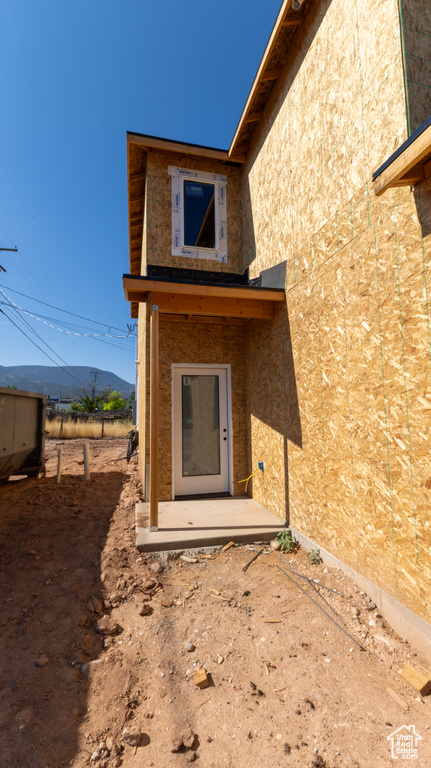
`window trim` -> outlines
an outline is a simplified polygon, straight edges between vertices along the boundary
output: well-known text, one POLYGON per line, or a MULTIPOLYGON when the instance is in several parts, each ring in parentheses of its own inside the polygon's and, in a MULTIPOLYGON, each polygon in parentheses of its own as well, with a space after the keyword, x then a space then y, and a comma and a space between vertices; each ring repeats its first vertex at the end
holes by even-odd
POLYGON ((172 177, 172 255, 198 259, 215 260, 221 263, 227 263, 227 229, 226 206, 226 193, 227 177, 219 174, 191 170, 182 167, 168 166, 168 172, 172 177), (216 248, 198 248, 184 244, 184 184, 186 180, 195 181, 210 182, 214 184, 215 190, 215 214, 216 248))

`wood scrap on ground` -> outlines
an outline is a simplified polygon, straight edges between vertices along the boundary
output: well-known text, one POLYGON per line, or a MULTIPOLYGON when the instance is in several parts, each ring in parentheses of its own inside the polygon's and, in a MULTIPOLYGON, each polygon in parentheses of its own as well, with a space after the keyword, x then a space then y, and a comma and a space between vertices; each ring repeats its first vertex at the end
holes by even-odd
POLYGON ((389 687, 385 689, 387 690, 386 691, 393 699, 393 700, 397 702, 403 709, 407 709, 408 706, 400 696, 394 691, 389 687))
POLYGON ((409 663, 405 663, 404 667, 400 673, 400 676, 423 696, 427 695, 431 690, 431 679, 430 675, 425 675, 423 674, 409 663))

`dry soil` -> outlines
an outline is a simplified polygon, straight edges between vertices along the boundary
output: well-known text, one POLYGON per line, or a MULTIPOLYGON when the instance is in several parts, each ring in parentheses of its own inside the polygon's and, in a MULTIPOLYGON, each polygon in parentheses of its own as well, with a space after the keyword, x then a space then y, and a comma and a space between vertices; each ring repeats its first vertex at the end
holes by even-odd
POLYGON ((403 725, 414 725, 419 736, 415 766, 431 766, 430 697, 422 697, 400 678, 399 672, 406 660, 425 671, 428 662, 394 634, 366 596, 339 571, 308 563, 306 552, 278 553, 261 544, 235 546, 226 551, 186 552, 198 562, 187 562, 175 555, 150 558, 138 554, 134 546, 134 503, 142 498, 137 466, 122 459, 126 452, 125 439, 90 440, 91 480, 84 482, 81 440, 63 441, 63 473, 60 485, 56 483, 56 449, 54 441, 47 442, 47 476, 39 480, 12 480, 0 487, 0 565, 2 586, 0 676, 0 768, 59 768, 65 766, 180 768, 195 760, 205 768, 243 768, 251 766, 325 768, 374 768, 394 765, 389 736, 403 725), (205 668, 210 685, 202 690, 194 683, 194 672, 205 668), (193 746, 178 746, 186 726, 195 734, 193 746), (259 556, 245 572, 242 567, 261 549, 259 556), (152 568, 158 561, 164 569, 157 575, 152 568), (400 696, 397 702, 387 689, 400 696))

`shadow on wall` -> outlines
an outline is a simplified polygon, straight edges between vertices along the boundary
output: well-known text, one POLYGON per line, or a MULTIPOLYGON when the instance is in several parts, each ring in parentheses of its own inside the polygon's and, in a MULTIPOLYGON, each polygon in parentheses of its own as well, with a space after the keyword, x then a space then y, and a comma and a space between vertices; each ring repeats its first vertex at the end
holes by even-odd
MULTIPOLYGON (((257 475, 253 488, 253 497, 288 523, 290 519, 289 484, 289 442, 302 450, 302 432, 288 308, 286 304, 278 308, 275 319, 268 322, 251 321, 246 327, 247 343, 246 382, 247 411, 249 415, 248 466, 255 471, 258 461, 264 461, 265 469, 264 476, 257 475)), ((244 176, 242 194, 243 203, 242 222, 244 268, 249 267, 253 278, 261 271, 287 260, 287 271, 289 275, 295 244, 289 229, 289 185, 285 186, 282 197, 276 189, 271 190, 273 205, 285 203, 284 232, 272 248, 267 228, 269 222, 264 216, 271 216, 271 202, 258 200, 261 189, 255 182, 256 198, 252 200, 248 176, 244 176), (259 256, 256 258, 258 237, 261 237, 259 256), (263 242, 266 237, 268 241, 267 247, 263 242)), ((253 173, 253 166, 274 124, 280 109, 300 72, 309 49, 316 37, 332 0, 312 0, 307 4, 305 22, 293 34, 285 64, 290 60, 291 65, 276 84, 269 98, 265 117, 255 132, 250 152, 249 171, 253 173)), ((296 121, 290 137, 293 146, 302 139, 300 124, 296 121)), ((273 176, 276 184, 278 176, 274 171, 273 176)), ((276 168, 267 168, 268 174, 276 168)))
POLYGON ((264 461, 265 469, 264 479, 260 484, 256 483, 253 494, 254 498, 289 523, 289 487, 288 442, 294 443, 297 447, 302 448, 302 433, 288 313, 286 305, 282 305, 278 310, 274 320, 267 322, 254 321, 248 324, 246 347, 247 351, 246 374, 246 388, 247 410, 250 416, 248 453, 250 466, 258 461, 264 461))
POLYGON ((103 641, 94 628, 102 610, 101 558, 113 514, 127 476, 117 471, 101 474, 93 473, 89 482, 82 482, 82 476, 64 475, 59 487, 53 478, 8 483, 0 488, 0 567, 4 599, 0 608, 1 641, 0 646, 0 750, 2 766, 22 765, 38 768, 71 764, 79 748, 80 731, 88 708, 89 676, 81 671, 82 664, 98 658, 103 641))
POLYGON ((422 183, 414 188, 414 196, 417 213, 422 233, 423 240, 431 235, 431 189, 429 180, 422 183))

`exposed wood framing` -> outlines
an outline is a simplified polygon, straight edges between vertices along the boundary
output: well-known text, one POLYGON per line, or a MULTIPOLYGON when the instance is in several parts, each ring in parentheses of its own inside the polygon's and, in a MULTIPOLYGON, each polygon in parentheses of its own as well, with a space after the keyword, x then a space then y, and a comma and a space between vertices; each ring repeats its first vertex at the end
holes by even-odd
POLYGON ((285 301, 284 291, 258 288, 248 288, 209 284, 205 285, 167 282, 129 276, 124 276, 123 284, 126 300, 134 302, 149 302, 156 303, 163 314, 182 315, 186 317, 238 318, 242 320, 255 319, 269 320, 275 316, 277 304, 285 301))
POLYGON ((150 479, 149 502, 149 527, 150 531, 158 530, 158 492, 159 458, 158 444, 159 436, 159 308, 156 303, 152 303, 150 318, 150 479))
POLYGON ((221 160, 228 160, 228 152, 224 150, 179 142, 141 134, 128 133, 128 142, 147 148, 151 148, 158 149, 202 157, 206 157, 221 160))
POLYGON ((265 82, 278 79, 282 72, 281 68, 277 69, 271 70, 267 70, 262 74, 261 81, 261 82, 265 82))
POLYGON ((304 12, 298 13, 292 9, 292 0, 284 0, 271 34, 244 108, 229 150, 229 157, 236 157, 240 144, 247 151, 249 142, 243 140, 249 137, 244 135, 244 131, 247 126, 250 131, 250 124, 258 121, 256 114, 261 113, 269 97, 273 83, 278 79, 282 72, 280 64, 288 50, 292 35, 304 20, 304 12), (274 66, 274 55, 282 58, 274 66), (262 97, 262 88, 269 88, 262 97), (259 96, 261 100, 259 106, 255 103, 259 96))
POLYGON ((188 314, 180 314, 160 313, 159 318, 161 322, 190 323, 192 324, 198 322, 202 323, 219 325, 220 324, 241 326, 248 322, 248 319, 227 317, 207 316, 188 314))
POLYGON ((388 188, 413 185, 428 177, 431 171, 430 161, 431 147, 431 124, 399 155, 394 160, 374 181, 374 187, 376 195, 382 195, 388 188))
POLYGON ((230 298, 264 300, 268 300, 274 302, 284 302, 285 298, 284 291, 279 289, 263 288, 257 288, 242 286, 235 286, 220 284, 204 284, 158 280, 144 277, 138 278, 128 275, 123 275, 123 287, 126 292, 140 293, 142 302, 146 300, 145 295, 150 292, 165 293, 171 293, 204 296, 213 296, 225 298, 230 298))
POLYGON ((202 315, 220 317, 226 316, 253 319, 272 319, 275 315, 275 307, 273 302, 242 299, 234 299, 208 296, 172 294, 163 293, 158 295, 155 291, 152 298, 157 302, 161 312, 168 313, 187 313, 198 316, 202 315))
POLYGON ((255 112, 257 113, 250 112, 245 119, 245 123, 257 122, 258 121, 262 118, 263 114, 263 112, 255 112))

